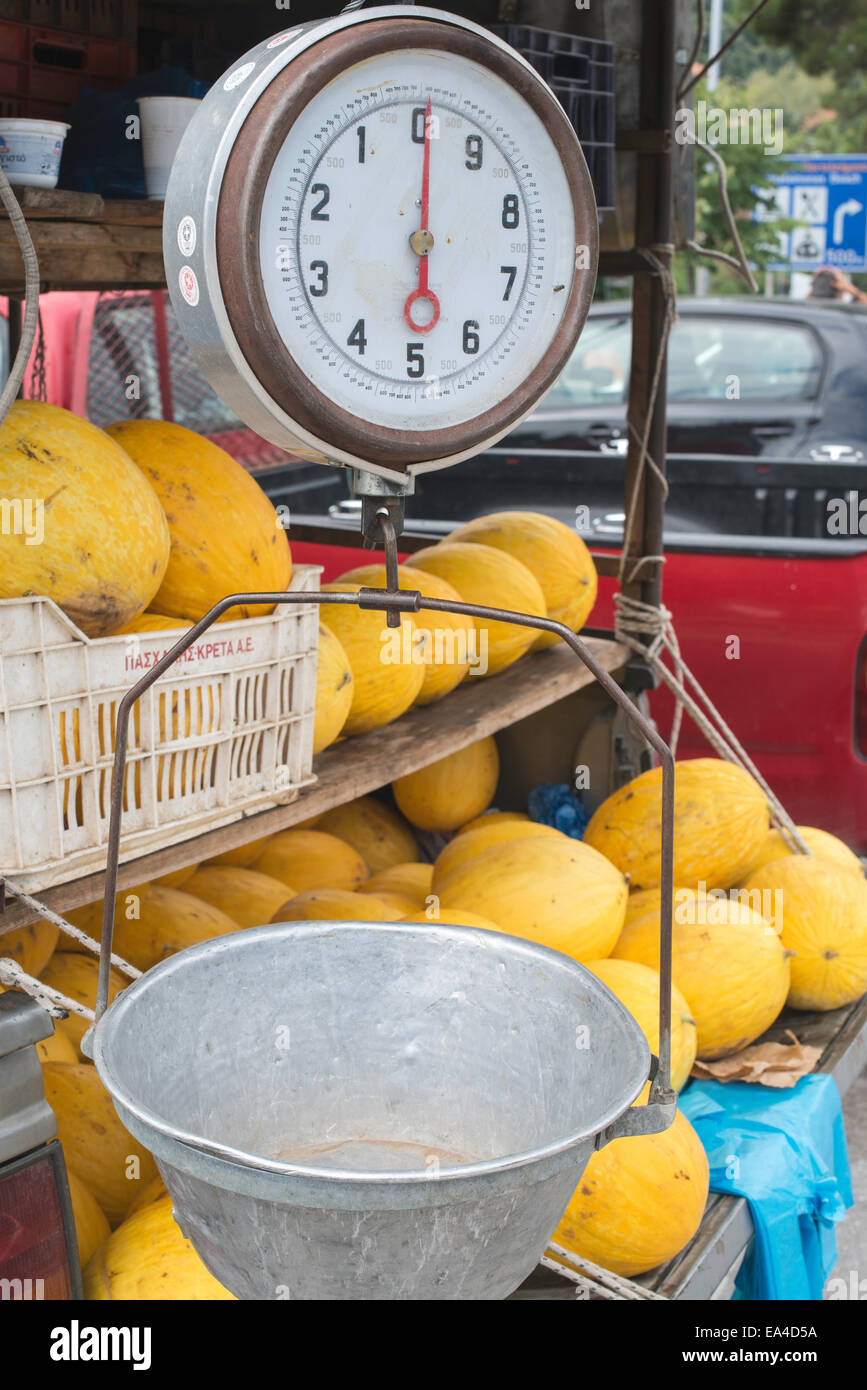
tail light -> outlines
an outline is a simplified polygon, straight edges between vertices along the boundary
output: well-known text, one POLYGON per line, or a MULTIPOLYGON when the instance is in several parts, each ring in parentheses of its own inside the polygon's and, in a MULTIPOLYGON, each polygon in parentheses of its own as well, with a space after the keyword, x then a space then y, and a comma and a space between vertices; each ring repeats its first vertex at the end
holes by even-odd
POLYGON ((9 1299, 40 1300, 64 1300, 78 1297, 78 1278, 73 1276, 73 1260, 77 1259, 77 1244, 70 1236, 72 1228, 71 1209, 60 1144, 55 1142, 0 1169, 0 1301, 9 1299))
POLYGON ((855 703, 855 741, 857 750, 863 758, 867 758, 867 638, 860 647, 857 661, 855 703))
POLYGON ((11 990, 0 996, 0 1300, 58 1300, 82 1297, 75 1229, 65 1165, 54 1115, 45 1101, 42 1071, 34 1043, 52 1032, 52 1023, 35 1000, 11 990))

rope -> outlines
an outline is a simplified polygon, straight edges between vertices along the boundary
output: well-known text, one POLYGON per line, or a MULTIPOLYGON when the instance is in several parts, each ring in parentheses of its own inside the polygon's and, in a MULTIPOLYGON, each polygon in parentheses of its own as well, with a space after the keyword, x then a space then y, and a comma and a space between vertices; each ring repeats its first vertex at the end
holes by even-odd
MULTIPOLYGON (((0 956, 0 983, 10 988, 20 989, 30 995, 53 1017, 63 1019, 72 1011, 92 1023, 95 1019, 94 1011, 25 972, 18 961, 10 957, 0 956)), ((59 928, 92 953, 99 956, 100 943, 34 898, 13 885, 6 883, 5 888, 16 900, 59 928)), ((111 963, 133 980, 140 978, 143 973, 120 956, 111 953, 111 963)), ((4 935, 17 929, 13 924, 6 928, 0 923, 0 949, 4 935)))
POLYGON ((22 254, 25 270, 25 311, 17 353, 6 382, 0 395, 0 424, 2 424, 19 390, 33 345, 38 319, 38 307, 40 279, 37 254, 25 219, 5 173, 0 168, 0 200, 7 212, 22 254))
POLYGON ((645 564, 655 561, 662 562, 662 557, 641 556, 626 577, 626 568, 639 498, 642 494, 644 474, 647 467, 651 469, 667 499, 669 491, 668 483, 664 473, 648 451, 649 438, 669 335, 677 316, 675 281, 670 267, 656 252, 669 258, 675 248, 668 244, 657 244, 641 249, 641 254, 661 279, 664 299, 664 316, 646 409, 643 435, 639 435, 631 420, 627 417, 627 428, 632 439, 638 444, 639 452, 634 481, 627 508, 618 577, 621 584, 631 582, 638 570, 645 564))
POLYGON ((772 812, 771 820, 792 850, 805 854, 811 853, 792 820, 682 657, 670 611, 662 605, 655 607, 618 593, 614 595, 616 637, 642 656, 674 693, 676 701, 675 717, 669 744, 674 754, 679 735, 684 707, 688 711, 699 729, 721 758, 736 764, 749 772, 762 788, 772 812), (664 652, 669 653, 676 667, 676 676, 663 662, 664 652), (694 688, 697 699, 687 689, 688 684, 694 688))
POLYGON ((45 984, 24 971, 19 962, 10 957, 0 957, 0 981, 8 987, 22 990, 35 999, 53 1018, 64 1019, 72 1011, 92 1023, 96 1020, 94 1011, 45 984))
POLYGON ((654 1301, 668 1301, 662 1296, 622 1276, 617 1275, 582 1257, 579 1258, 559 1245, 552 1242, 540 1262, 546 1268, 556 1272, 582 1289, 609 1300, 654 1301))
MULTIPOLYGON (((13 885, 6 883, 6 890, 20 903, 25 905, 40 916, 61 929, 89 951, 98 956, 101 948, 100 943, 34 898, 13 885)), ((110 956, 111 963, 132 979, 137 979, 141 977, 142 972, 114 952, 110 956)), ((18 929, 12 924, 6 929, 0 923, 0 942, 5 932, 18 929)))

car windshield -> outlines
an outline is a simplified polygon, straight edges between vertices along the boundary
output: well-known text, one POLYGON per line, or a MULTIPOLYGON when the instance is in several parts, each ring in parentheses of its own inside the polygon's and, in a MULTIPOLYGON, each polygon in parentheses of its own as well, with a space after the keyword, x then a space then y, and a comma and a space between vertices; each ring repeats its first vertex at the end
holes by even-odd
MULTIPOLYGON (((714 400, 783 401, 815 399, 818 395, 823 359, 817 338, 808 327, 775 319, 716 317, 709 315, 684 315, 673 324, 668 353, 668 398, 670 402, 700 402, 714 400)), ((574 354, 544 403, 546 409, 564 409, 626 403, 631 353, 631 317, 626 314, 601 316, 589 319, 574 354)))

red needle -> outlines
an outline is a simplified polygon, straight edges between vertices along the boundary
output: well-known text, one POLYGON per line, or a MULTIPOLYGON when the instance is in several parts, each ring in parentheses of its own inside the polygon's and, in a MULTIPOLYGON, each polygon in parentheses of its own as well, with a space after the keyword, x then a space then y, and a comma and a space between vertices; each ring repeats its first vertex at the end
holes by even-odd
MULTIPOLYGON (((428 284, 428 249, 421 245, 419 249, 419 267, 417 288, 408 295, 404 307, 404 316, 408 325, 414 332, 423 333, 429 332, 438 321, 440 314, 439 300, 428 284), (421 324, 414 321, 412 314, 412 307, 418 299, 427 300, 431 306, 432 313, 428 322, 421 324)), ((430 238, 429 219, 430 149, 431 129, 431 100, 429 96, 425 114, 425 131, 421 199, 421 217, 419 233, 420 238, 430 238)))

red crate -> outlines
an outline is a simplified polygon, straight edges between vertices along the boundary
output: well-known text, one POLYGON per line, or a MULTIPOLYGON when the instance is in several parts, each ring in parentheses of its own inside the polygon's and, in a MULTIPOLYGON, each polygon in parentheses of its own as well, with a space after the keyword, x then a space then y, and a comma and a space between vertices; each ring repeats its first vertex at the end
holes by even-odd
MULTIPOLYGON (((123 85, 137 71, 135 46, 125 40, 78 35, 66 30, 37 27, 0 18, 0 110, 1 114, 58 120, 85 84, 101 90, 113 90, 123 85)), ((107 4, 120 4, 122 0, 103 0, 107 4)))

